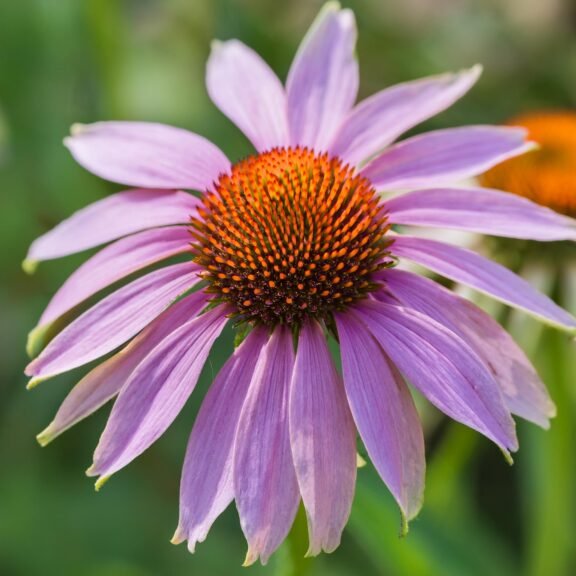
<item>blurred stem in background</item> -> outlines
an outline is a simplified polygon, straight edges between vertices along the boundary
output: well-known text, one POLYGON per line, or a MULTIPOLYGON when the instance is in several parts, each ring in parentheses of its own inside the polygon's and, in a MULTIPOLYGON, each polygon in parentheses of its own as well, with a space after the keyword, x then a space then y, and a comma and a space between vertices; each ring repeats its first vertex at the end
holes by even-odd
POLYGON ((523 574, 527 576, 566 576, 573 573, 576 562, 576 523, 574 515, 576 480, 575 468, 576 462, 576 412, 571 391, 576 382, 576 345, 565 336, 547 328, 543 333, 533 356, 557 406, 558 414, 552 421, 551 429, 545 433, 535 428, 526 427, 523 437, 523 445, 525 469, 521 473, 524 507, 523 522, 526 541, 525 566, 523 574))
POLYGON ((121 13, 122 3, 115 0, 87 0, 86 13, 87 22, 92 41, 93 54, 99 77, 100 87, 103 97, 100 102, 103 110, 110 119, 121 118, 124 111, 121 89, 121 76, 123 72, 123 58, 126 52, 123 42, 126 38, 122 26, 122 17, 121 13))

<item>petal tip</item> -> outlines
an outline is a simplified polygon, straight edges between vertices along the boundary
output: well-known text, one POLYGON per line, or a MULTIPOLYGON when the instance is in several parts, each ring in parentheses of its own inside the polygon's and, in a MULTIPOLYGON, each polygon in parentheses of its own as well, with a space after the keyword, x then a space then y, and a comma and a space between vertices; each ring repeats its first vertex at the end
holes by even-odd
POLYGON ((218 39, 213 39, 210 44, 211 52, 215 53, 220 51, 224 48, 225 44, 226 43, 218 39))
POLYGON ((170 543, 174 545, 178 545, 182 543, 186 540, 186 536, 182 531, 181 527, 179 526, 178 526, 174 534, 170 540, 170 543))
POLYGON ((514 461, 509 451, 503 448, 500 448, 505 460, 508 465, 512 466, 514 463, 514 461))
POLYGON ((423 506, 424 498, 423 489, 412 502, 408 502, 405 509, 401 508, 401 513, 405 518, 407 524, 414 520, 419 514, 423 506))
MULTIPOLYGON (((47 328, 46 326, 37 326, 32 330, 30 331, 27 338, 26 349, 27 354, 31 359, 38 355, 42 347, 42 340, 47 328)), ((31 362, 26 369, 26 375, 32 375, 34 374, 28 374, 28 370, 31 368, 32 364, 31 362)))
POLYGON ((259 555, 259 553, 250 546, 249 547, 247 551, 246 556, 243 562, 242 567, 249 567, 255 563, 258 559, 259 555))
POLYGON ((340 24, 345 26, 355 31, 356 33, 356 22, 354 12, 350 9, 341 9, 338 15, 340 19, 340 24))
POLYGON ((37 260, 29 259, 31 258, 26 258, 22 263, 21 265, 23 270, 26 274, 30 275, 34 274, 38 266, 39 262, 37 260))
POLYGON ((535 424, 544 430, 549 430, 551 425, 550 420, 557 416, 557 408, 555 403, 548 397, 541 407, 537 415, 531 422, 535 424))
POLYGON ((519 443, 517 435, 516 427, 516 423, 511 414, 510 415, 511 427, 510 432, 510 436, 507 443, 505 452, 505 456, 510 465, 512 465, 513 461, 511 456, 509 452, 514 452, 518 451, 519 447, 519 443))
POLYGON ((313 543, 311 542, 307 551, 304 557, 307 558, 312 558, 317 556, 322 553, 330 554, 334 552, 340 545, 340 536, 335 539, 330 539, 333 541, 326 541, 313 543))
POLYGON ((477 74, 481 74, 482 73, 484 68, 482 63, 475 63, 470 69, 470 71, 473 71, 477 73, 477 74))
POLYGON ((320 552, 321 551, 315 548, 309 547, 304 556, 306 558, 312 558, 318 556, 320 552))
POLYGON ((340 13, 346 12, 350 12, 350 10, 343 11, 340 2, 336 0, 330 0, 324 4, 318 13, 312 25, 311 30, 326 19, 336 14, 336 17, 340 16, 340 13))
POLYGON ((549 430, 551 425, 549 420, 547 418, 543 418, 538 422, 533 422, 542 429, 546 431, 548 431, 549 430))
POLYGON ((473 65, 473 66, 463 72, 472 80, 473 83, 475 83, 483 73, 483 65, 479 63, 477 63, 473 65))
POLYGON ((41 447, 45 447, 56 437, 55 428, 52 422, 41 432, 36 436, 36 440, 41 447))
POLYGON ((37 386, 43 381, 47 379, 47 377, 45 377, 33 376, 29 381, 26 386, 27 391, 28 390, 32 390, 33 389, 37 386))
MULTIPOLYGON (((111 476, 112 475, 101 475, 95 483, 95 489, 98 493, 102 487, 103 487, 105 483, 107 483, 111 476)), ((93 475, 89 473, 91 471, 93 467, 90 467, 86 472, 87 476, 93 475)))
POLYGON ((399 537, 403 538, 407 536, 409 532, 411 522, 417 517, 421 510, 423 505, 423 494, 420 494, 414 502, 409 502, 405 505, 400 505, 400 526, 399 537))
POLYGON ((400 513, 401 511, 400 526, 399 536, 400 538, 404 538, 408 535, 409 529, 409 520, 407 516, 401 508, 400 513))
POLYGON ((323 5, 322 12, 328 13, 326 12, 337 12, 341 10, 341 5, 339 1, 335 0, 330 0, 323 5))
POLYGON ((70 130, 70 134, 72 137, 76 137, 88 131, 89 125, 80 123, 75 123, 71 125, 70 130))

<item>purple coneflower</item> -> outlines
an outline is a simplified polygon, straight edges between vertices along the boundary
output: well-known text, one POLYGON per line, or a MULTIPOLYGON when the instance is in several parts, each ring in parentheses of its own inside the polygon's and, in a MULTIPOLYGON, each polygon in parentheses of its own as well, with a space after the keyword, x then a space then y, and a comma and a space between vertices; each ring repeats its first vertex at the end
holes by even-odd
POLYGON ((232 166, 220 149, 200 136, 173 127, 144 123, 108 122, 76 127, 66 144, 78 162, 97 176, 132 187, 78 212, 32 244, 26 266, 112 242, 73 273, 51 301, 31 336, 32 349, 65 313, 122 278, 177 255, 188 255, 185 261, 161 267, 127 283, 84 312, 54 337, 27 369, 33 384, 120 350, 87 374, 73 389, 39 440, 43 445, 117 395, 88 473, 102 482, 148 448, 170 426, 192 392, 213 344, 229 321, 245 336, 215 379, 201 407, 188 444, 181 485, 180 518, 174 542, 187 540, 190 551, 204 538, 215 519, 234 500, 248 544, 246 563, 267 559, 286 537, 302 499, 309 525, 309 555, 336 549, 349 514, 355 488, 357 432, 372 462, 397 501, 406 521, 416 516, 422 504, 425 464, 423 434, 406 379, 441 411, 487 436, 506 454, 518 448, 512 413, 546 427, 555 407, 527 358, 495 321, 477 307, 429 279, 397 268, 399 261, 411 260, 445 277, 470 286, 574 334, 576 319, 508 270, 468 250, 392 231, 396 225, 457 228, 495 235, 542 240, 576 239, 576 222, 517 196, 495 191, 439 187, 475 175, 529 148, 523 129, 480 126, 440 130, 391 144, 404 132, 451 105, 475 83, 479 68, 402 84, 383 91, 356 105, 358 66, 354 56, 356 31, 353 13, 331 2, 324 8, 298 50, 285 87, 257 54, 236 40, 215 44, 207 66, 207 87, 214 102, 251 140, 257 153, 232 166), (328 336, 338 340, 342 366, 339 372, 327 345, 328 336), (380 193, 399 189, 419 189, 390 198, 380 193))

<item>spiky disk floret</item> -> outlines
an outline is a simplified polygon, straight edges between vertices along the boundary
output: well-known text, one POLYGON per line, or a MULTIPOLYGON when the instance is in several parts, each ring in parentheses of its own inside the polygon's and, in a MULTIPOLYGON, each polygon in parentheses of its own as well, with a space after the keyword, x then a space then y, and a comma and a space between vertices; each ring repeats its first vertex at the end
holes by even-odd
POLYGON ((335 310, 340 310, 375 289, 371 274, 386 265, 390 240, 384 236, 388 229, 387 220, 371 183, 337 158, 298 147, 275 149, 239 162, 215 184, 214 192, 205 193, 198 217, 192 219, 193 248, 196 262, 204 268, 203 276, 215 298, 233 303, 242 319, 272 325, 281 323, 298 324, 306 317, 326 319, 335 310))

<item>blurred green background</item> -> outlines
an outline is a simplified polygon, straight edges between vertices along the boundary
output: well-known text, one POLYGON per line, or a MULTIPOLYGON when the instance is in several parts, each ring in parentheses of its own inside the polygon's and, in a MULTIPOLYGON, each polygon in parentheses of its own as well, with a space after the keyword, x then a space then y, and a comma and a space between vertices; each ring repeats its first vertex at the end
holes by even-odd
MULTIPOLYGON (((204 67, 212 38, 239 38, 259 51, 284 79, 297 44, 322 3, 315 0, 0 0, 0 576, 149 576, 246 574, 241 566, 245 547, 234 509, 229 509, 194 555, 168 543, 177 521, 179 475, 188 433, 205 387, 231 347, 230 337, 211 357, 201 387, 169 432, 151 449, 95 494, 92 481, 83 476, 105 420, 107 408, 41 450, 34 436, 47 425, 67 391, 79 378, 82 371, 52 379, 32 392, 25 391, 25 339, 51 294, 86 255, 43 264, 32 278, 19 268, 31 240, 77 209, 117 189, 77 167, 61 144, 72 123, 111 119, 160 121, 185 127, 211 138, 234 160, 251 152, 246 139, 210 104, 204 85, 204 67)), ((267 566, 248 569, 254 574, 458 576, 570 576, 576 573, 576 459, 574 353, 563 336, 544 331, 534 356, 560 410, 549 433, 519 422, 521 448, 511 469, 491 443, 425 408, 422 415, 427 429, 428 475, 425 507, 406 538, 399 539, 399 513, 370 466, 361 469, 352 516, 338 552, 307 561, 297 537, 283 547, 267 566)), ((360 30, 358 52, 362 74, 361 97, 392 83, 481 63, 486 70, 478 86, 452 109, 418 129, 473 123, 500 122, 521 111, 538 107, 573 108, 576 101, 576 10, 571 0, 351 0, 345 3, 355 10, 360 30)))

